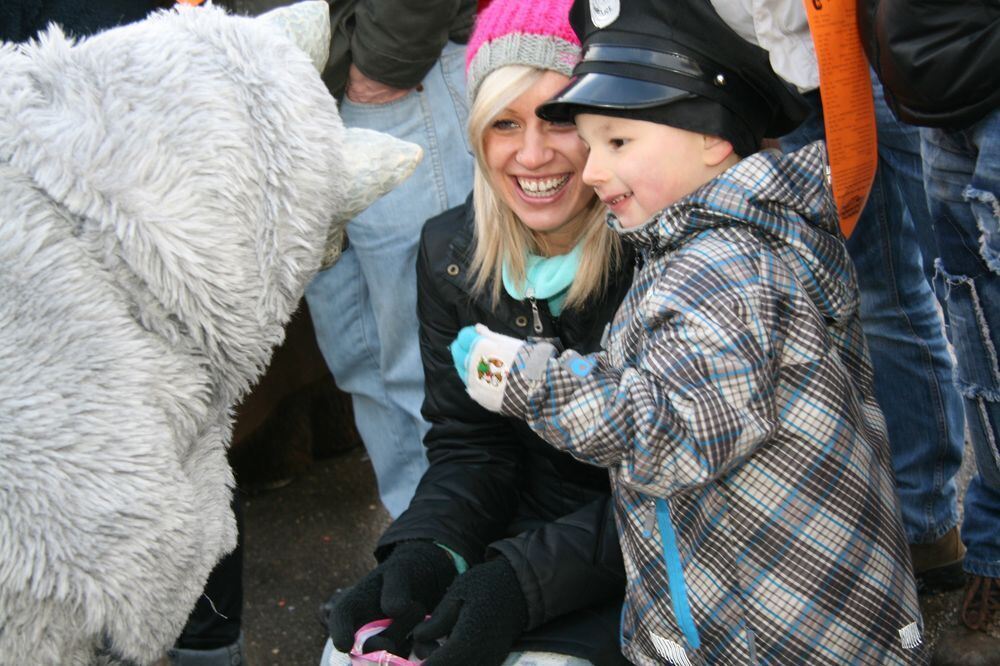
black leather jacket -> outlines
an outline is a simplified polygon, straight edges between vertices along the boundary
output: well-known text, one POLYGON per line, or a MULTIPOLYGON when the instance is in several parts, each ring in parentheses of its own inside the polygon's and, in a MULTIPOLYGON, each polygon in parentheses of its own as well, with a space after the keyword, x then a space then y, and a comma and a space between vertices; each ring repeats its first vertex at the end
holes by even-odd
MULTIPOLYGON (((383 560, 393 543, 411 539, 434 539, 461 554, 472 565, 501 553, 514 566, 529 608, 529 629, 514 649, 555 649, 603 664, 625 664, 618 645, 619 616, 625 583, 606 471, 575 460, 547 445, 522 423, 487 411, 470 399, 456 373, 448 347, 462 327, 481 322, 497 332, 523 338, 534 334, 535 315, 530 304, 514 300, 504 293, 494 308, 488 295, 472 296, 466 285, 473 233, 471 201, 430 220, 423 230, 417 267, 420 338, 426 386, 423 414, 432 426, 424 441, 430 464, 408 509, 384 532, 375 555, 383 560)), ((565 310, 558 319, 551 317, 544 301, 536 304, 543 337, 559 337, 565 347, 587 352, 598 349, 605 325, 610 321, 631 280, 632 259, 626 259, 601 300, 579 310, 565 310)))
MULTIPOLYGON (((447 41, 466 43, 470 35, 476 11, 476 0, 326 0, 330 6, 332 34, 328 63, 322 77, 330 91, 340 99, 344 93, 350 64, 355 64, 361 72, 370 78, 396 88, 412 88, 417 86, 439 58, 447 41)), ((279 6, 287 5, 298 0, 214 0, 240 14, 258 15, 279 6)))
POLYGON ((110 28, 144 19, 148 13, 156 9, 167 8, 175 3, 171 0, 103 0, 99 3, 85 0, 1 0, 0 5, 0 41, 21 42, 36 38, 51 23, 56 23, 70 36, 82 38, 110 28))
POLYGON ((1000 107, 1000 0, 858 0, 858 19, 865 50, 887 92, 887 101, 901 120, 916 125, 957 129, 970 125, 1000 107))

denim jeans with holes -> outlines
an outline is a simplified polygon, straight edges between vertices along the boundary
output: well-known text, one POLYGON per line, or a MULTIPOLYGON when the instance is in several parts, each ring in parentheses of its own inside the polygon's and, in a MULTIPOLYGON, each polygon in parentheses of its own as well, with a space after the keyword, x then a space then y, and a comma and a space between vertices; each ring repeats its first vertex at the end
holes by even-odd
POLYGON ((407 506, 427 465, 422 439, 428 428, 420 413, 424 393, 416 311, 416 280, 415 263, 421 228, 427 219, 464 202, 472 186, 472 161, 466 137, 467 106, 464 79, 464 45, 448 44, 420 87, 399 100, 380 105, 356 104, 344 98, 339 109, 346 126, 379 130, 422 146, 425 155, 415 174, 348 224, 349 246, 335 266, 318 274, 305 292, 320 348, 339 388, 351 394, 357 427, 373 465, 382 502, 392 517, 398 516, 407 506))
MULTIPOLYGON (((873 77, 879 152, 878 167, 868 202, 847 246, 856 267, 861 296, 860 313, 875 371, 875 393, 886 419, 905 532, 910 543, 930 543, 957 524, 955 475, 961 464, 964 442, 964 418, 962 402, 952 380, 952 366, 938 303, 927 277, 923 258, 936 256, 931 233, 917 233, 930 227, 921 174, 919 130, 895 120, 885 102, 881 86, 873 77)), ((824 137, 819 95, 807 95, 815 110, 801 127, 781 140, 783 150, 790 150, 824 137)))
POLYGON ((962 537, 968 549, 964 566, 967 573, 1000 578, 1000 384, 997 353, 1000 348, 1000 148, 1000 111, 995 111, 977 123, 960 131, 921 128, 925 186, 939 251, 934 274, 940 290, 944 295, 948 317, 948 332, 956 357, 955 383, 964 400, 968 428, 976 458, 978 474, 971 481, 965 498, 962 537))

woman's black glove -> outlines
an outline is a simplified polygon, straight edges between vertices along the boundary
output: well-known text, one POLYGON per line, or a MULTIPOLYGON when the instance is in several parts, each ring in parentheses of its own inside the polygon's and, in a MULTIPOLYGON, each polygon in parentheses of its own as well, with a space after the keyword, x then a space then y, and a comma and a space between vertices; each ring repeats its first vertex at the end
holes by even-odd
POLYGON ((387 558, 352 587, 343 593, 332 604, 326 622, 334 646, 341 652, 348 652, 353 645, 355 632, 363 625, 376 619, 393 618, 392 624, 379 634, 367 640, 364 647, 366 652, 383 649, 404 657, 409 656, 412 644, 411 631, 441 599, 457 572, 454 561, 444 549, 429 541, 408 541, 397 544, 387 558))
POLYGON ((424 666, 465 666, 469 664, 480 666, 499 666, 506 658, 514 641, 523 633, 528 621, 528 607, 515 572, 508 559, 501 557, 475 566, 454 580, 430 617, 413 630, 416 654, 420 659, 425 657, 424 666), (445 640, 438 646, 438 639, 445 640))

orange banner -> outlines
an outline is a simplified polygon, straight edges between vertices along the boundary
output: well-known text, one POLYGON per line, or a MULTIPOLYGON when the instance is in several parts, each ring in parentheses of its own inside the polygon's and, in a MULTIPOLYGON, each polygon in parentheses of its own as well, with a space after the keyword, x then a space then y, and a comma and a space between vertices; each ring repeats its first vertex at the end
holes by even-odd
POLYGON ((178 4, 192 6, 197 6, 203 4, 204 0, 176 0, 177 5, 178 4))
POLYGON ((877 140, 873 96, 868 64, 861 44, 856 15, 856 0, 804 0, 818 63, 825 130, 833 192, 844 236, 849 237, 867 200, 877 165, 877 140))

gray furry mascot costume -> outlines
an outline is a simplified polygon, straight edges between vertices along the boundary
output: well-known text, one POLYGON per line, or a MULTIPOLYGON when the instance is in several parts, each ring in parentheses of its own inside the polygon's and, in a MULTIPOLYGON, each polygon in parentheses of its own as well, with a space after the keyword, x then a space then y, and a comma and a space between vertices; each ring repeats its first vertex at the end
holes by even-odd
POLYGON ((344 223, 412 171, 420 148, 371 132, 344 129, 335 104, 319 77, 329 39, 328 4, 306 2, 254 19, 231 16, 216 8, 180 8, 73 43, 54 26, 30 44, 0 44, 0 665, 73 665, 121 661, 143 664, 156 660, 178 635, 215 562, 235 546, 236 530, 230 504, 233 481, 226 459, 234 405, 259 376, 311 276, 335 256, 344 223))

